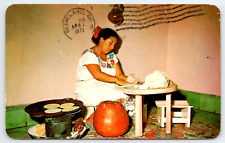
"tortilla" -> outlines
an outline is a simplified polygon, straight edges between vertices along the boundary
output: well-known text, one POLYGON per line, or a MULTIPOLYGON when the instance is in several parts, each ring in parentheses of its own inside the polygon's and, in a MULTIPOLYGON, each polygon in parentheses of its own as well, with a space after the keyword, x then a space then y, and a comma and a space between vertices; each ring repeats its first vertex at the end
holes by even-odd
POLYGON ((63 112, 67 112, 75 110, 79 108, 79 106, 75 106, 71 107, 62 109, 63 112))
POLYGON ((63 103, 65 104, 61 104, 60 107, 61 108, 70 108, 75 104, 73 103, 63 103))
POLYGON ((56 113, 61 112, 61 109, 57 108, 53 108, 51 109, 45 110, 45 113, 56 113))
POLYGON ((45 135, 45 123, 41 123, 43 124, 37 125, 35 126, 36 132, 35 130, 35 135, 41 137, 45 135))
POLYGON ((43 106, 45 107, 43 108, 50 109, 60 107, 60 105, 58 104, 47 104, 43 106))

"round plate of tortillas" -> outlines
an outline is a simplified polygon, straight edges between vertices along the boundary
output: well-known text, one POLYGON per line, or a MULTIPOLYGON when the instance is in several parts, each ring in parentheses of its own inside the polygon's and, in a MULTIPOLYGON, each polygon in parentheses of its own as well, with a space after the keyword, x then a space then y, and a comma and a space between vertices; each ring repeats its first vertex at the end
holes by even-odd
POLYGON ((33 117, 50 117, 62 115, 68 113, 65 111, 69 111, 70 114, 76 114, 81 111, 81 110, 83 106, 83 102, 79 100, 71 98, 64 98, 62 99, 57 99, 41 101, 34 103, 31 104, 25 107, 25 111, 33 117), (66 112, 62 112, 62 109, 67 108, 74 107, 76 106, 80 107, 78 109, 74 108, 70 109, 71 110, 67 109, 63 110, 66 112), (54 110, 49 110, 49 109, 53 109, 54 110))

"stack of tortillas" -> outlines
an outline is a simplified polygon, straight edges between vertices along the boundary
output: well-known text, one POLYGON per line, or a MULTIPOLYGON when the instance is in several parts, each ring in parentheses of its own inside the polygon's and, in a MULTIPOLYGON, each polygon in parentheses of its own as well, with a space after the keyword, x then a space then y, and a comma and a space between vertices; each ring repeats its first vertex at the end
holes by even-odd
POLYGON ((60 105, 61 104, 51 103, 53 104, 48 104, 44 105, 45 110, 46 108, 45 113, 57 113, 62 111, 63 112, 67 112, 72 111, 79 108, 79 106, 74 106, 74 103, 64 103, 60 105))
POLYGON ((61 104, 60 107, 60 109, 61 107, 63 112, 67 112, 72 111, 79 108, 79 106, 74 106, 74 103, 63 103, 65 104, 61 104))
POLYGON ((44 108, 48 110, 45 110, 45 113, 54 113, 61 112, 61 109, 57 108, 60 107, 60 104, 48 104, 44 105, 44 108))

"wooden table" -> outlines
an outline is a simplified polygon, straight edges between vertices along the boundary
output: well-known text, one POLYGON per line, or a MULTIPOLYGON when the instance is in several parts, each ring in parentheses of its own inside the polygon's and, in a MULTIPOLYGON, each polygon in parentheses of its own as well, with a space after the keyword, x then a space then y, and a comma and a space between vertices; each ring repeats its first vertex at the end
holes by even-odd
POLYGON ((135 95, 135 105, 136 103, 135 109, 136 113, 135 118, 135 136, 142 136, 143 132, 143 123, 142 118, 143 118, 142 114, 143 112, 142 105, 143 107, 142 100, 142 96, 147 96, 152 95, 165 93, 166 95, 166 104, 167 102, 166 109, 166 133, 171 133, 171 92, 173 92, 177 90, 177 86, 174 84, 172 84, 166 88, 148 89, 139 89, 139 88, 134 86, 132 87, 125 87, 124 89, 124 93, 130 95, 135 95))

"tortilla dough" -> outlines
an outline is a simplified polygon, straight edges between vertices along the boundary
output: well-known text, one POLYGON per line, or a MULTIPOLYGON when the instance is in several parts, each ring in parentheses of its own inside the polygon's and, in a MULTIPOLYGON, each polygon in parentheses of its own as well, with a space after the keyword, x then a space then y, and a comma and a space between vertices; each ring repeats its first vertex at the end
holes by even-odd
POLYGON ((142 85, 152 88, 160 88, 167 87, 169 84, 170 79, 167 77, 165 73, 161 72, 156 70, 157 71, 155 71, 152 73, 146 76, 145 81, 146 82, 142 85))
POLYGON ((53 108, 51 109, 45 110, 45 113, 56 113, 61 112, 61 109, 57 108, 53 108))
POLYGON ((67 112, 72 111, 79 108, 79 106, 75 106, 71 107, 62 109, 63 112, 67 112))
POLYGON ((61 107, 60 106, 59 104, 47 104, 43 106, 45 107, 43 108, 49 109, 61 107))
POLYGON ((69 108, 73 106, 75 104, 73 103, 63 103, 65 104, 61 104, 60 107, 61 108, 69 108))

